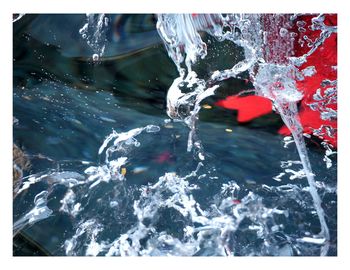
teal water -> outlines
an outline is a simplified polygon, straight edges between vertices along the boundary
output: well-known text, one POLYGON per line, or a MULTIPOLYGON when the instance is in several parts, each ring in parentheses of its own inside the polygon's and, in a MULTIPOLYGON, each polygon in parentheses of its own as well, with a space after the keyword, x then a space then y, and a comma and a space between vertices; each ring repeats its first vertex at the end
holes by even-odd
MULTIPOLYGON (((23 234, 50 255, 87 255, 87 245, 93 240, 106 247, 94 255, 106 255, 113 241, 133 228, 139 222, 134 213, 133 203, 142 197, 140 188, 157 183, 159 178, 168 172, 174 172, 182 178, 196 169, 199 161, 193 154, 186 151, 188 130, 182 123, 168 121, 166 110, 166 92, 178 72, 166 53, 155 29, 155 19, 150 15, 108 15, 111 21, 119 19, 118 30, 119 40, 113 39, 114 30, 111 24, 107 31, 105 55, 96 63, 90 58, 93 53, 79 34, 86 15, 27 15, 14 24, 13 101, 13 115, 17 120, 13 128, 13 141, 29 155, 32 166, 24 175, 46 176, 16 196, 13 205, 14 224, 33 208, 35 195, 48 190, 47 207, 54 212, 48 217, 32 224, 24 223, 15 230, 15 238, 23 234), (62 180, 72 178, 85 182, 87 178, 85 171, 90 166, 104 165, 104 159, 97 151, 105 139, 112 131, 123 132, 150 124, 160 126, 160 132, 138 135, 139 147, 131 147, 122 154, 127 157, 125 181, 103 182, 91 189, 88 183, 69 187, 62 180), (69 190, 73 191, 82 210, 75 215, 61 211, 62 201, 69 190), (93 220, 94 225, 77 237, 77 232, 84 222, 93 220), (77 242, 70 253, 66 241, 75 237, 77 242)), ((198 248, 187 252, 184 244, 190 243, 184 232, 186 226, 200 227, 197 223, 170 207, 161 208, 145 225, 156 230, 142 238, 140 251, 147 250, 150 246, 155 251, 149 255, 196 255, 200 256, 221 255, 220 244, 229 247, 233 254, 238 256, 257 255, 293 255, 310 256, 319 254, 320 245, 299 241, 303 237, 316 234, 319 230, 319 225, 307 187, 306 178, 291 180, 287 173, 280 182, 272 178, 282 172, 281 161, 298 160, 298 156, 294 143, 284 148, 283 138, 276 133, 282 123, 278 115, 269 115, 242 126, 235 121, 236 113, 212 105, 217 100, 251 86, 239 79, 226 81, 215 96, 204 101, 213 108, 200 110, 198 132, 205 150, 206 158, 196 175, 188 179, 189 183, 197 185, 198 189, 189 192, 209 217, 232 216, 232 205, 222 206, 226 198, 232 198, 244 206, 241 211, 255 214, 246 216, 235 230, 229 231, 224 244, 219 241, 220 232, 217 228, 204 236, 207 240, 199 241, 200 236, 194 236, 198 248), (181 244, 162 246, 159 239, 163 232, 179 240, 181 244), (279 209, 285 213, 264 217, 265 209, 279 209), (225 192, 222 187, 233 181, 241 188, 225 192), (250 192, 257 197, 244 201, 250 192), (216 213, 215 206, 221 211, 216 213)), ((331 247, 328 255, 337 255, 337 211, 336 176, 337 160, 333 157, 333 166, 328 170, 323 160, 324 150, 316 141, 307 140, 310 160, 315 174, 331 234, 331 247)), ((14 255, 25 255, 20 245, 15 245, 14 255)), ((221 64, 237 55, 225 55, 221 64)), ((297 172, 302 167, 297 164, 289 167, 297 172)), ((209 67, 203 62, 203 70, 209 67)), ((226 49, 218 46, 218 51, 226 49)), ((167 191, 162 196, 170 196, 167 191)))

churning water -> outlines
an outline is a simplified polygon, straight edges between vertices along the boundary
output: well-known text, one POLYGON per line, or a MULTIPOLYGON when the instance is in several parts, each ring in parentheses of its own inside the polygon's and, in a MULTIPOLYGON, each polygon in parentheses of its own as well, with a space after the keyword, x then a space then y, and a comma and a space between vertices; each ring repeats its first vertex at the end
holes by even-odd
MULTIPOLYGON (((15 193, 13 235, 25 234, 51 255, 162 256, 250 256, 337 255, 337 202, 336 161, 334 147, 325 140, 321 141, 323 147, 308 147, 304 140, 311 140, 301 123, 299 112, 300 103, 306 95, 296 85, 317 72, 314 66, 307 66, 309 57, 320 48, 329 37, 336 34, 336 27, 325 24, 325 15, 312 16, 309 32, 316 31, 318 35, 315 40, 302 39, 308 43, 306 52, 298 56, 294 54, 295 33, 304 31, 303 15, 231 14, 159 14, 153 32, 157 30, 173 63, 166 62, 168 66, 159 64, 165 55, 161 44, 152 46, 157 81, 168 80, 162 91, 167 94, 162 96, 165 106, 154 109, 150 104, 157 103, 156 83, 141 87, 140 82, 148 81, 146 68, 139 69, 147 75, 134 74, 131 65, 139 60, 131 58, 134 48, 113 60, 127 70, 127 78, 119 72, 117 93, 113 97, 101 86, 89 85, 94 91, 89 92, 77 83, 67 83, 67 74, 65 82, 49 75, 33 85, 14 85, 14 137, 29 149, 32 166, 31 174, 23 176, 15 193), (268 120, 257 129, 238 126, 227 128, 227 121, 218 115, 225 112, 216 109, 215 115, 210 113, 212 106, 206 104, 231 82, 249 80, 253 90, 238 93, 244 95, 248 92, 271 100, 273 108, 291 133, 291 137, 283 138, 267 131, 268 120), (36 134, 36 128, 40 137, 31 142, 27 136, 36 134)), ((88 14, 81 23, 78 34, 92 52, 87 61, 93 71, 101 67, 109 44, 108 30, 113 18, 105 14, 88 14)), ((336 121, 336 110, 325 106, 336 103, 336 79, 324 77, 322 89, 312 96, 315 102, 309 105, 325 119, 336 121)), ((321 126, 311 134, 318 137, 325 129, 330 137, 336 136, 336 128, 321 126)), ((116 42, 134 37, 119 25, 116 42)), ((24 66, 14 64, 15 73, 20 73, 24 66)), ((141 51, 140 56, 150 59, 141 51)), ((154 44, 160 43, 156 36, 154 44)), ((124 21, 117 17, 116 22, 124 21)))

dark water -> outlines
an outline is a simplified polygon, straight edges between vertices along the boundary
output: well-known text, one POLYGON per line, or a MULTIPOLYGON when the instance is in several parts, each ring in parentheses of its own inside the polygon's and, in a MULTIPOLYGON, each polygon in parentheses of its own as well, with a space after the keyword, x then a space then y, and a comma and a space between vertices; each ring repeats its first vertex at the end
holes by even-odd
MULTIPOLYGON (((173 172, 182 177, 195 170, 199 161, 193 154, 186 151, 188 130, 184 124, 176 122, 166 122, 166 93, 177 73, 156 32, 154 15, 108 15, 111 21, 118 24, 109 24, 104 42, 106 48, 104 56, 95 63, 91 58, 93 52, 79 34, 79 30, 86 21, 85 15, 27 15, 14 24, 13 101, 13 114, 15 118, 13 141, 30 156, 31 167, 23 176, 49 174, 18 195, 14 200, 13 215, 14 223, 34 207, 33 200, 38 193, 44 190, 48 191, 47 207, 53 210, 52 215, 31 225, 26 224, 15 231, 14 255, 66 255, 65 240, 72 238, 83 221, 94 219, 103 227, 96 238, 97 242, 111 242, 129 230, 137 221, 133 209, 133 202, 140 197, 139 187, 155 183, 167 172, 173 172), (127 157, 125 181, 101 183, 91 190, 88 185, 79 185, 72 188, 83 210, 75 217, 59 210, 64 196, 70 188, 62 184, 57 184, 57 178, 66 178, 56 173, 70 173, 72 178, 85 179, 84 169, 104 163, 103 156, 98 155, 98 150, 104 140, 112 131, 123 132, 150 124, 160 126, 160 132, 138 135, 140 146, 125 153, 127 157), (111 207, 111 201, 116 201, 117 206, 111 207)), ((313 235, 319 232, 319 223, 312 205, 311 197, 305 189, 307 182, 305 178, 290 180, 287 173, 279 183, 272 178, 282 172, 281 161, 299 160, 294 143, 284 149, 283 138, 276 133, 282 123, 278 115, 273 114, 259 118, 246 125, 237 125, 235 112, 226 110, 213 105, 216 100, 250 87, 242 80, 229 80, 220 87, 217 95, 203 102, 211 105, 212 109, 202 109, 199 115, 198 133, 205 149, 206 159, 195 177, 188 179, 189 183, 198 185, 199 189, 191 193, 202 209, 212 209, 212 205, 219 205, 225 196, 221 192, 223 184, 234 181, 241 188, 234 198, 241 201, 250 191, 259 197, 247 208, 261 206, 286 210, 289 215, 277 215, 268 220, 263 218, 266 229, 261 237, 251 226, 261 224, 261 219, 246 218, 228 238, 228 244, 235 255, 319 255, 319 245, 303 243, 296 241, 307 233, 313 235), (275 188, 286 185, 292 192, 275 188), (277 224, 284 224, 280 229, 270 229, 277 224)), ((336 176, 337 160, 333 158, 333 166, 328 170, 323 160, 324 150, 316 141, 308 139, 309 157, 317 180, 331 236, 331 247, 328 255, 337 255, 337 211, 336 176)), ((171 208, 160 209, 151 223, 158 233, 164 232, 185 242, 183 227, 195 224, 171 208)), ((73 253, 68 255, 85 255, 86 246, 94 236, 85 232, 79 239, 73 253)), ((226 64, 236 60, 241 52, 236 48, 236 52, 232 54, 218 54, 218 60, 211 59, 211 65, 226 64)), ((211 234, 208 241, 194 255, 218 255, 211 234)), ((200 66, 204 72, 211 67, 204 63, 200 66)), ((218 45, 215 50, 226 52, 225 48, 218 45)), ((301 165, 293 165, 290 169, 299 170, 301 165)), ((147 237, 142 244, 146 246, 147 237)))

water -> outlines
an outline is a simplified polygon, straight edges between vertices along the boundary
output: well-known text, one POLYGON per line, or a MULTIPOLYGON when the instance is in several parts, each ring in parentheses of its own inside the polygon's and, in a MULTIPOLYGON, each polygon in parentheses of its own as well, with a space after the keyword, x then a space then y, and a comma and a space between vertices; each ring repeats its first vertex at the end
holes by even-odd
MULTIPOLYGON (((205 82, 197 79, 197 75, 192 69, 192 64, 196 63, 197 57, 206 58, 206 45, 199 36, 199 31, 206 31, 211 35, 215 36, 219 41, 227 39, 243 47, 245 54, 245 60, 234 65, 232 69, 220 71, 220 70, 213 71, 208 83, 209 84, 235 77, 241 73, 248 70, 253 80, 257 95, 270 99, 273 103, 274 109, 280 114, 282 119, 292 134, 298 151, 305 175, 308 181, 315 208, 320 221, 321 229, 320 236, 325 244, 321 251, 321 255, 326 255, 328 251, 329 231, 321 204, 321 200, 316 190, 314 177, 302 134, 303 128, 299 119, 297 104, 304 96, 296 87, 296 80, 298 71, 295 66, 295 57, 291 60, 293 45, 287 35, 288 31, 285 27, 287 15, 251 15, 245 16, 202 14, 198 15, 188 14, 160 15, 157 27, 167 47, 169 55, 177 66, 180 77, 173 82, 177 85, 183 85, 187 83, 186 87, 190 88, 196 83, 201 85, 201 92, 205 92, 205 82), (276 27, 279 28, 279 37, 273 39, 274 44, 270 44, 271 36, 278 31, 274 31, 276 27), (186 65, 187 73, 180 65, 184 61, 186 65), (237 28, 242 34, 238 34, 233 28, 237 28), (228 27, 229 31, 224 31, 224 27, 228 27), (254 33, 250 30, 259 30, 254 33)), ((323 14, 313 18, 311 30, 321 30, 320 38, 312 44, 307 44, 311 49, 305 54, 299 57, 303 63, 307 62, 307 57, 311 55, 337 28, 325 26, 323 14)), ((182 94, 178 87, 176 93, 173 89, 174 85, 168 91, 168 115, 173 118, 178 117, 172 113, 184 102, 176 104, 178 100, 182 99, 182 94)), ((188 125, 191 129, 189 137, 189 146, 193 144, 193 133, 195 129, 194 118, 188 125)), ((214 94, 212 89, 216 89, 219 85, 207 89, 210 96, 214 94)), ((200 96, 196 91, 191 91, 190 95, 200 96)), ((195 107, 191 114, 199 113, 195 107)), ((299 32, 306 32, 301 30, 299 20, 299 32)), ((323 111, 321 118, 325 120, 323 111)), ((336 115, 334 110, 328 109, 332 112, 336 115)), ((186 118, 184 123, 190 122, 186 118)), ((311 76, 307 71, 306 76, 311 76)), ((192 149, 188 146, 188 152, 192 149)))
MULTIPOLYGON (((304 143, 299 132, 285 149, 283 138, 275 132, 283 124, 278 115, 271 115, 244 126, 237 125, 231 113, 213 105, 215 101, 247 87, 243 80, 249 76, 248 71, 263 54, 254 47, 262 43, 252 33, 259 30, 249 27, 256 18, 237 15, 230 17, 231 27, 240 27, 244 39, 226 33, 226 41, 219 38, 221 33, 217 27, 219 15, 192 21, 191 16, 182 16, 181 21, 191 27, 187 32, 185 28, 174 29, 169 38, 173 45, 166 52, 157 33, 154 20, 149 20, 150 28, 136 22, 148 20, 142 15, 121 17, 124 36, 139 42, 128 48, 118 46, 119 41, 108 36, 110 24, 106 25, 104 44, 107 56, 91 47, 81 58, 73 58, 71 52, 58 50, 28 35, 29 31, 35 32, 36 21, 50 20, 50 16, 41 15, 28 22, 25 15, 18 23, 23 23, 21 32, 15 32, 15 40, 29 39, 24 43, 15 43, 18 52, 14 64, 14 115, 17 121, 14 127, 14 142, 20 144, 30 157, 31 169, 26 171, 14 202, 14 234, 28 237, 52 255, 183 256, 235 256, 262 255, 285 256, 297 255, 306 256, 324 254, 325 246, 329 244, 327 255, 337 255, 337 230, 336 155, 325 147, 332 166, 324 161, 325 155, 323 147, 317 147, 305 136, 307 145, 301 150, 297 148, 304 143), (320 227, 318 209, 314 207, 315 199, 310 194, 310 187, 318 190, 329 231, 329 241, 319 237, 320 227), (306 170, 308 162, 301 162, 299 154, 305 147, 312 169, 306 170), (139 50, 144 36, 153 38, 153 45, 139 50), (39 60, 53 55, 59 65, 52 66, 39 60), (184 46, 184 51, 170 51, 174 48, 180 47, 181 39, 198 46, 184 46), (212 24, 216 26, 206 30, 209 35, 197 34, 197 30, 212 24), (35 43, 38 49, 34 55, 18 53, 24 50, 30 51, 35 43), (311 177, 315 174, 314 186, 307 183, 305 176, 311 177), (232 55, 225 55, 227 45, 233 51, 232 55), (91 58, 94 53, 99 53, 98 63, 91 58), (217 50, 218 57, 211 56, 217 50), (134 29, 127 28, 128 22, 134 29)), ((270 72, 274 69, 290 71, 288 65, 268 64, 265 69, 261 62, 260 71, 255 77, 255 87, 262 85, 264 70, 270 72)), ((286 97, 291 105, 302 97, 292 88, 286 97)), ((81 25, 77 24, 76 44, 87 45, 78 33, 87 18, 81 17, 81 25)), ((161 19, 173 26, 174 19, 162 14, 158 19, 158 30, 161 19)), ((71 15, 71 20, 76 20, 76 15, 71 15)))
POLYGON ((106 30, 109 22, 109 18, 104 15, 106 14, 86 14, 87 18, 87 22, 84 25, 79 31, 82 38, 85 39, 90 48, 94 51, 92 58, 93 61, 98 61, 100 57, 104 54, 105 49, 106 37, 106 30))

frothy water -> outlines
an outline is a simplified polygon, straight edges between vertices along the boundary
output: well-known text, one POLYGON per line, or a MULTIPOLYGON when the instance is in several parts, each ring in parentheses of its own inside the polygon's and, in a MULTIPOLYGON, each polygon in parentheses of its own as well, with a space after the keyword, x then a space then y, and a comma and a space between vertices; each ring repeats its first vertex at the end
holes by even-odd
MULTIPOLYGON (((55 215, 66 214, 72 222, 73 230, 66 233, 66 239, 61 244, 61 250, 57 254, 95 256, 99 255, 114 256, 224 256, 247 255, 278 255, 285 256, 303 254, 314 254, 325 242, 314 233, 315 227, 311 224, 304 224, 301 231, 296 227, 301 210, 306 217, 312 214, 312 206, 308 188, 302 188, 297 184, 274 186, 263 185, 252 191, 248 184, 239 184, 233 180, 220 182, 214 175, 208 177, 203 173, 208 173, 205 163, 199 162, 196 169, 187 175, 178 175, 172 172, 167 172, 157 180, 141 186, 128 185, 128 175, 122 173, 122 168, 127 162, 127 154, 140 147, 139 136, 149 136, 160 131, 160 127, 152 125, 120 133, 113 131, 102 144, 99 152, 104 161, 98 166, 89 166, 81 173, 65 171, 32 176, 24 182, 19 195, 32 185, 42 184, 47 189, 36 195, 34 201, 35 207, 14 223, 14 231, 55 215), (50 198, 60 202, 50 209, 46 203, 50 198), (210 196, 205 190, 208 181, 212 184, 210 196), (108 193, 100 193, 107 188, 101 184, 109 185, 108 193), (204 195, 205 201, 198 199, 204 195), (295 205, 286 209, 285 205, 295 205)), ((327 186, 321 186, 322 194, 335 193, 327 186)), ((295 161, 284 162, 284 168, 288 168, 294 164, 301 164, 295 161)))
MULTIPOLYGON (((299 57, 292 57, 293 45, 288 35, 288 30, 284 28, 288 21, 288 16, 284 15, 222 15, 200 14, 166 14, 159 16, 157 27, 166 45, 169 55, 177 66, 180 77, 175 80, 168 93, 168 115, 173 118, 178 118, 176 112, 182 102, 178 102, 182 96, 178 88, 174 91, 174 84, 183 85, 190 91, 188 95, 198 95, 195 91, 191 91, 192 84, 185 84, 193 78, 201 82, 202 87, 210 89, 219 87, 215 83, 235 77, 243 72, 248 71, 255 87, 256 94, 269 99, 273 102, 274 108, 280 115, 282 119, 291 132, 295 142, 303 168, 303 172, 307 179, 314 204, 321 226, 320 236, 325 244, 321 251, 321 255, 326 255, 328 251, 329 232, 321 202, 315 186, 315 181, 303 137, 303 130, 298 114, 297 103, 303 98, 303 94, 296 88, 296 80, 301 77, 297 67, 306 62, 308 56, 315 52, 319 46, 323 44, 326 38, 336 31, 336 27, 327 27, 323 22, 324 16, 313 17, 311 30, 321 30, 321 34, 317 40, 307 45, 312 48, 305 54, 299 57), (198 78, 192 67, 196 62, 198 58, 205 58, 207 54, 207 46, 200 37, 200 30, 214 36, 218 41, 229 40, 244 48, 245 59, 228 70, 219 70, 211 71, 210 79, 204 82, 198 78), (186 68, 180 66, 183 62, 186 68)), ((323 120, 337 116, 334 110, 328 108, 320 114, 323 120)), ((304 76, 311 76, 315 71, 314 67, 309 67, 303 70, 304 76)), ((195 126, 192 122, 190 126, 189 146, 193 138, 195 126)), ((303 32, 303 24, 299 21, 298 30, 303 32)))
MULTIPOLYGON (((329 234, 321 199, 327 196, 336 196, 336 188, 321 181, 311 167, 296 104, 305 96, 297 89, 296 82, 304 77, 312 76, 317 71, 312 65, 301 72, 297 68, 337 29, 324 25, 321 15, 314 18, 313 28, 321 31, 319 39, 309 44, 310 50, 300 58, 293 57, 292 24, 299 16, 275 15, 270 16, 243 14, 159 14, 157 28, 169 55, 178 69, 179 77, 175 78, 167 93, 167 114, 171 120, 167 119, 164 127, 172 121, 182 123, 189 129, 186 150, 193 155, 194 168, 175 173, 170 169, 141 185, 132 184, 126 168, 134 155, 142 155, 142 145, 147 144, 157 147, 156 135, 162 132, 163 126, 152 124, 129 130, 113 130, 105 139, 97 150, 100 161, 96 164, 80 161, 80 171, 63 169, 51 170, 25 177, 16 194, 18 199, 34 197, 32 206, 22 210, 23 214, 14 221, 13 229, 15 234, 22 229, 57 216, 68 218, 72 227, 62 235, 55 255, 123 256, 258 256, 327 255, 330 243, 334 243, 329 234), (248 73, 255 89, 255 94, 271 99, 275 109, 291 132, 293 137, 284 138, 285 148, 296 145, 300 160, 281 160, 281 173, 272 178, 278 185, 257 185, 252 181, 241 182, 225 178, 211 167, 211 161, 199 136, 198 126, 201 104, 207 97, 214 96, 224 80, 245 77, 248 73), (197 62, 206 60, 209 45, 204 40, 204 35, 211 35, 218 42, 229 41, 240 47, 244 53, 244 59, 232 64, 231 68, 210 70, 204 75, 197 72, 197 62), (40 188, 41 192, 34 194, 30 193, 32 187, 40 188), (308 185, 293 181, 307 178, 308 185), (287 177, 292 182, 287 184, 278 183, 287 177)), ((94 51, 93 60, 97 61, 104 51, 105 15, 88 14, 87 22, 79 32, 94 51)), ((336 81, 324 80, 325 90, 314 95, 315 105, 310 105, 326 119, 336 118, 336 112, 329 109, 326 105, 336 101, 336 81)), ((331 168, 332 162, 329 157, 336 153, 327 142, 322 142, 326 152, 324 158, 327 168, 331 168)), ((314 132, 327 132, 332 135, 337 131, 321 127, 314 132)), ((302 32, 305 25, 298 21, 298 30, 302 32)), ((137 167, 134 171, 143 171, 144 167, 137 167)))

